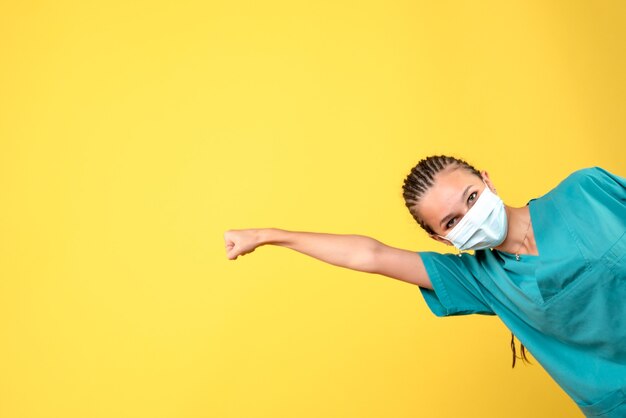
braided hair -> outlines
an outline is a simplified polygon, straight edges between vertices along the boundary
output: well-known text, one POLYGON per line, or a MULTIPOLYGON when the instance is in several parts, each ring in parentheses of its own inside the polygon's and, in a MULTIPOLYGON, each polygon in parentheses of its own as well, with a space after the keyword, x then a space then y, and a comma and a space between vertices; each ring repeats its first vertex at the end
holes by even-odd
POLYGON ((431 227, 426 224, 418 214, 415 207, 425 193, 434 183, 435 176, 442 171, 450 167, 466 169, 476 176, 481 177, 480 172, 463 160, 448 156, 442 155, 437 156, 431 156, 421 160, 411 171, 404 181, 403 190, 403 195, 405 203, 411 214, 420 226, 429 234, 435 234, 431 227))
MULTIPOLYGON (((480 172, 464 160, 449 156, 443 155, 430 156, 420 161, 416 166, 412 168, 410 174, 405 178, 403 186, 403 195, 406 206, 413 217, 420 226, 429 234, 435 234, 431 227, 424 222, 417 212, 416 207, 425 193, 433 186, 437 174, 449 168, 462 168, 467 170, 472 174, 482 178, 480 172)), ((514 343, 515 336, 511 332, 511 347, 513 358, 512 367, 514 368, 516 363, 516 359, 522 359, 524 363, 531 363, 527 358, 525 346, 520 341, 521 351, 521 356, 517 356, 515 342, 514 343)))

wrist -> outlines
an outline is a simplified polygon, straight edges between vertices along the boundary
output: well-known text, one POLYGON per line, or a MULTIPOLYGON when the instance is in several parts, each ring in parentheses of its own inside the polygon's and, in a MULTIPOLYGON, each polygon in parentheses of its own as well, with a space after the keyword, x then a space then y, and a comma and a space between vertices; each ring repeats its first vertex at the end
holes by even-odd
POLYGON ((274 228, 263 228, 261 229, 257 229, 256 232, 257 242, 258 246, 270 244, 274 244, 278 242, 280 233, 284 231, 274 228))

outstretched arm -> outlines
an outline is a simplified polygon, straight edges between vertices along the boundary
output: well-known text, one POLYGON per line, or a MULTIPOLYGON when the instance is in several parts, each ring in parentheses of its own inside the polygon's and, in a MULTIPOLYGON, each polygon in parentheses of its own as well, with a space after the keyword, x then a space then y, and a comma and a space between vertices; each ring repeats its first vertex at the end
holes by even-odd
POLYGON ((289 248, 333 265, 364 272, 378 274, 415 284, 421 287, 433 289, 419 253, 388 246, 370 237, 359 235, 346 235, 310 232, 289 231, 273 228, 259 229, 228 230, 224 235, 225 244, 228 258, 234 260, 239 256, 253 252, 257 247, 270 244, 289 248))

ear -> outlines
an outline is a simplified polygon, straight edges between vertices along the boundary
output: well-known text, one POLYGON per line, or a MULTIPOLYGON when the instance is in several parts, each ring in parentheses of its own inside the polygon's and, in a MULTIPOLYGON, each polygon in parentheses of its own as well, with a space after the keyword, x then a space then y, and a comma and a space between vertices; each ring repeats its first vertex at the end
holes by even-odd
POLYGON ((429 234, 429 237, 437 241, 446 245, 451 246, 453 245, 450 241, 435 234, 429 234))
POLYGON ((494 194, 498 194, 497 193, 496 189, 490 178, 488 174, 488 172, 483 170, 482 172, 481 170, 481 175, 484 181, 490 189, 494 194))

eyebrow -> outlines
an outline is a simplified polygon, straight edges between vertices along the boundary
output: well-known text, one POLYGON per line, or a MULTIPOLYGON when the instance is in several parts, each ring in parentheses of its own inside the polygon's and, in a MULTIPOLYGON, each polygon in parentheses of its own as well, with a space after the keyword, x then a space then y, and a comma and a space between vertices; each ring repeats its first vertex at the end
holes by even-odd
MULTIPOLYGON (((453 216, 453 213, 452 213, 450 214, 449 214, 442 219, 439 225, 440 227, 453 216)), ((472 187, 472 185, 468 185, 470 186, 467 186, 462 195, 461 200, 465 200, 464 199, 468 192, 472 187)))

